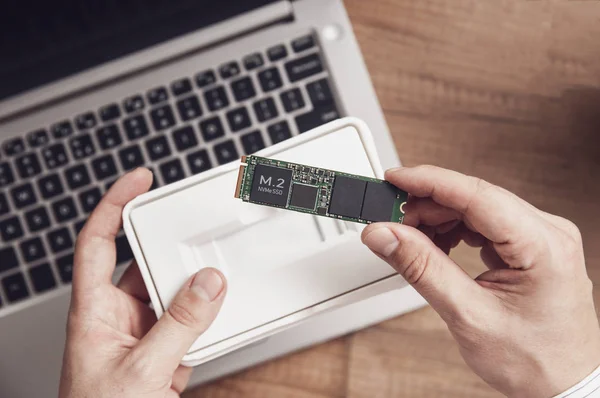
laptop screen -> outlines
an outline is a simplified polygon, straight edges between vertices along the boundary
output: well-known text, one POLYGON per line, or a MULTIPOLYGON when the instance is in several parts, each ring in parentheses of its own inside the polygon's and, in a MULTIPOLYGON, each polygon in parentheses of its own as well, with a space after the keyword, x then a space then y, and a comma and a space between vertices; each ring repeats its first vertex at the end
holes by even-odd
POLYGON ((0 100, 122 56, 224 20, 279 0, 51 0, 8 0, 2 2, 0 13, 0 100))

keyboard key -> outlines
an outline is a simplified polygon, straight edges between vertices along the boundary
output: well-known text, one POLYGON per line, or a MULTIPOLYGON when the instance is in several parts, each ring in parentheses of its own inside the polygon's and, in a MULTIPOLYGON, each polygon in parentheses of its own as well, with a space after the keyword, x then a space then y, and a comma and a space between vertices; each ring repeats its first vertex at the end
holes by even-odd
POLYGON ((175 81, 171 83, 171 92, 172 92, 174 96, 179 96, 188 93, 192 91, 192 86, 191 81, 187 78, 183 78, 175 81))
POLYGON ((270 60, 270 61, 274 62, 284 58, 287 57, 288 53, 286 47, 283 45, 278 45, 272 47, 267 50, 267 55, 270 60))
POLYGON ((213 70, 207 70, 197 74, 195 77, 196 83, 199 88, 203 88, 210 85, 215 83, 216 81, 216 76, 213 70))
POLYGON ((178 129, 173 132, 173 139, 175 146, 178 151, 183 151, 198 145, 198 141, 195 134, 194 130, 192 126, 188 126, 178 129))
POLYGON ((79 160, 93 155, 96 151, 91 135, 87 134, 82 134, 70 139, 69 144, 74 159, 79 160))
POLYGON ((75 234, 77 237, 85 225, 86 221, 87 220, 83 220, 75 223, 73 226, 75 233, 75 234))
POLYGON ((254 86, 250 77, 246 77, 236 80, 231 83, 231 88, 234 95, 236 101, 240 102, 253 97, 256 96, 256 92, 254 86))
POLYGON ((7 248, 0 249, 0 272, 2 272, 19 266, 19 262, 14 248, 10 247, 5 247, 7 248))
POLYGON ((0 272, 6 271, 10 269, 15 268, 19 266, 19 260, 15 251, 12 247, 5 247, 4 249, 0 249, 0 272))
POLYGON ((118 236, 115 240, 116 247, 117 253, 117 265, 125 262, 131 261, 134 257, 128 242, 126 236, 122 235, 123 236, 118 236))
POLYGON ((149 130, 145 119, 143 115, 138 115, 133 117, 125 119, 123 122, 123 126, 127 136, 129 140, 133 140, 141 138, 149 134, 149 130))
POLYGON ((11 189, 11 194, 13 202, 18 209, 26 207, 33 204, 37 202, 37 198, 32 185, 30 183, 26 183, 11 189))
POLYGON ((340 116, 335 106, 332 104, 317 108, 312 111, 302 115, 300 115, 295 118, 298 129, 300 133, 303 133, 321 125, 329 122, 339 118, 340 116))
POLYGON ((202 121, 199 125, 202 136, 205 142, 209 142, 220 137, 224 137, 225 133, 223 126, 219 117, 215 115, 215 117, 202 121))
POLYGON ((58 143, 47 147, 42 150, 42 155, 46 164, 47 168, 52 169, 64 165, 68 162, 68 158, 66 152, 65 146, 61 143, 58 143))
POLYGON ((122 142, 121 134, 120 134, 118 126, 115 124, 109 124, 111 125, 106 125, 100 128, 96 131, 96 137, 102 150, 106 150, 119 146, 122 142))
POLYGON ((6 195, 2 192, 0 192, 0 216, 1 216, 8 213, 10 210, 10 206, 7 199, 6 195))
POLYGON ((59 258, 55 261, 56 267, 58 270, 60 278, 63 283, 70 283, 72 279, 73 263, 73 257, 74 259, 73 253, 66 255, 59 258))
POLYGON ((86 166, 84 164, 80 164, 66 169, 64 175, 68 186, 72 191, 86 185, 90 184, 91 180, 86 166))
POLYGON ((64 190, 58 174, 53 174, 42 178, 38 179, 38 188, 41 194, 44 199, 48 199, 56 196, 62 194, 64 190))
POLYGON ((97 180, 102 180, 106 178, 115 176, 117 174, 117 170, 113 155, 109 154, 104 156, 94 159, 91 163, 94 174, 97 180))
POLYGON ((229 101, 227 95, 223 86, 218 86, 214 88, 204 92, 205 100, 210 111, 216 111, 223 108, 227 107, 229 105, 229 101))
POLYGON ((291 138, 291 131, 287 121, 282 121, 269 126, 267 130, 273 144, 276 144, 291 138))
POLYGON ((302 108, 305 106, 305 102, 301 92, 299 88, 295 88, 281 93, 281 98, 285 111, 289 113, 302 108))
POLYGON ((68 197, 52 203, 52 208, 54 213, 55 219, 59 222, 63 222, 68 221, 77 217, 78 213, 76 208, 75 203, 71 197, 68 197))
POLYGON ((175 124, 175 117, 171 108, 169 104, 153 109, 150 113, 151 119, 153 123, 155 130, 159 131, 171 127, 175 124))
POLYGON ((227 79, 237 75, 240 73, 240 68, 237 62, 233 61, 222 65, 219 68, 219 73, 222 79, 227 79))
POLYGON ((250 133, 243 135, 241 138, 242 145, 246 154, 248 155, 256 152, 260 150, 265 148, 265 144, 260 131, 257 130, 250 133))
POLYGON ((95 208, 101 199, 102 198, 102 194, 99 188, 95 187, 88 190, 84 191, 79 194, 79 199, 82 210, 86 213, 91 213, 95 208))
POLYGON ((56 282, 49 264, 45 263, 38 266, 29 269, 29 275, 34 289, 37 293, 41 293, 52 289, 56 286, 56 282))
POLYGON ((178 110, 181 120, 186 121, 194 119, 202 115, 202 111, 200 103, 197 96, 193 95, 186 98, 182 99, 177 102, 177 106, 178 110))
POLYGON ((128 114, 143 110, 145 106, 144 100, 142 96, 140 95, 135 95, 127 98, 123 101, 123 107, 128 114))
POLYGON ((244 129, 250 127, 251 123, 249 113, 245 107, 241 107, 227 112, 227 118, 231 131, 236 132, 244 129))
POLYGON ((24 260, 29 263, 33 262, 42 258, 46 256, 46 252, 43 245, 42 240, 38 237, 21 242, 20 246, 20 250, 24 260))
POLYGON ((234 143, 231 139, 222 143, 215 145, 213 149, 216 155, 219 164, 225 164, 235 160, 240 159, 234 143))
POLYGON ((211 162, 209 158, 208 152, 205 150, 201 150, 196 152, 192 153, 187 156, 188 165, 192 174, 197 174, 212 168, 211 162))
MULTIPOLYGON (((73 126, 70 121, 66 120, 61 121, 63 122, 54 123, 50 128, 50 132, 54 138, 58 139, 62 138, 67 137, 74 133, 73 126)), ((96 119, 94 117, 94 124, 96 119)))
POLYGON ((20 220, 15 215, 0 222, 0 235, 5 243, 23 236, 23 231, 20 220))
POLYGON ((273 98, 268 98, 255 102, 253 105, 254 110, 258 120, 261 122, 272 119, 278 116, 278 112, 273 98))
POLYGON ((119 151, 118 155, 120 159, 123 170, 131 170, 137 167, 142 166, 145 162, 143 155, 139 146, 137 145, 133 145, 123 149, 119 151))
POLYGON ((48 228, 50 225, 50 220, 49 216, 45 207, 39 207, 26 213, 25 214, 25 219, 28 226, 30 232, 37 232, 44 229, 48 228))
POLYGON ((58 253, 64 250, 71 249, 74 245, 73 240, 69 231, 67 228, 64 227, 59 229, 49 232, 46 236, 48 242, 51 249, 53 253, 58 253))
POLYGON ((168 93, 166 88, 164 87, 158 87, 153 89, 152 89, 147 92, 147 98, 149 103, 153 105, 166 101, 168 98, 168 93))
POLYGON ((29 297, 29 292, 23 275, 21 272, 2 278, 2 283, 5 294, 9 302, 15 302, 23 299, 29 297))
POLYGON ((307 56, 287 62, 285 66, 289 80, 292 83, 306 78, 321 72, 324 70, 321 60, 318 54, 312 54, 307 56))
POLYGON ((38 156, 36 153, 29 153, 16 158, 15 162, 18 173, 21 178, 24 179, 37 175, 41 172, 41 168, 38 156))
POLYGON ((263 56, 259 53, 253 53, 243 58, 243 63, 245 67, 248 71, 255 69, 263 65, 264 65, 264 61, 263 56))
POLYGON ((9 163, 7 162, 3 162, 5 163, 0 163, 0 187, 3 187, 8 185, 14 182, 14 175, 12 171, 12 169, 9 163))
POLYGON ((268 92, 280 88, 283 84, 279 70, 275 67, 271 68, 263 71, 258 74, 259 80, 263 91, 268 92))
POLYGON ((90 129, 96 126, 97 122, 96 116, 91 112, 89 112, 82 114, 78 115, 75 119, 75 123, 79 131, 83 130, 90 129))
POLYGON ((175 182, 185 178, 185 174, 181 163, 179 159, 174 159, 163 164, 159 166, 160 171, 164 181, 167 184, 175 182))
POLYGON ((312 103, 316 107, 332 104, 334 101, 333 95, 331 90, 327 79, 321 79, 307 85, 307 90, 312 103))
POLYGON ((151 190, 150 191, 155 189, 158 188, 159 184, 158 181, 158 177, 157 175, 152 168, 148 168, 148 169, 152 174, 153 178, 152 179, 152 184, 149 190, 151 190))
POLYGON ((164 136, 160 136, 149 140, 145 143, 148 154, 151 160, 154 161, 161 159, 171 154, 171 150, 166 137, 164 136))
POLYGON ((25 144, 24 140, 20 137, 10 139, 4 142, 3 146, 4 152, 7 156, 12 156, 17 155, 24 152, 25 150, 25 144))
POLYGON ((111 121, 117 119, 121 116, 121 112, 118 104, 114 103, 103 106, 99 111, 99 115, 102 121, 106 122, 111 121))
POLYGON ((296 53, 304 51, 310 48, 314 47, 315 44, 314 39, 312 35, 307 35, 296 39, 292 41, 292 47, 293 49, 296 53))
POLYGON ((40 130, 33 131, 27 134, 26 140, 30 147, 35 148, 42 146, 49 142, 49 135, 45 129, 38 129, 40 130))

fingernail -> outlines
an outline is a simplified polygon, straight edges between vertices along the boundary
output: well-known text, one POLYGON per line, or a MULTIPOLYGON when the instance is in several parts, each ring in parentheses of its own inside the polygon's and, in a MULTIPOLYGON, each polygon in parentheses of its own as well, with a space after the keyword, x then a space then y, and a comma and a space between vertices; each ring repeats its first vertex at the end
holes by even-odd
POLYGON ((199 271, 195 276, 192 282, 191 288, 207 301, 212 302, 219 294, 222 291, 224 283, 222 277, 214 269, 206 268, 199 271))
POLYGON ((399 242, 396 235, 387 227, 379 227, 366 235, 364 239, 364 244, 374 252, 384 257, 389 257, 394 251, 397 247, 399 242))
POLYGON ((386 173, 393 173, 403 169, 405 168, 402 166, 398 166, 400 167, 389 168, 391 169, 386 170, 386 173))

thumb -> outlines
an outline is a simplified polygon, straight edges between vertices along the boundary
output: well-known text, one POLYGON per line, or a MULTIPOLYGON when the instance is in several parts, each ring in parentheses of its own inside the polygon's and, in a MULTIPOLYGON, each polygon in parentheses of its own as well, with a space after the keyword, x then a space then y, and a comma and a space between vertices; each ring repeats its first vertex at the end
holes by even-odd
POLYGON ((163 373, 172 374, 178 367, 183 357, 197 338, 208 328, 216 317, 221 307, 226 291, 226 279, 218 270, 211 268, 206 268, 201 270, 189 279, 174 298, 168 309, 152 328, 142 339, 131 352, 133 362, 140 361, 144 368, 163 373))
POLYGON ((447 323, 459 320, 471 304, 477 301, 479 296, 484 295, 481 287, 463 270, 419 230, 402 224, 377 223, 369 226, 363 231, 362 239, 364 244, 398 271, 428 302, 441 316, 447 323))

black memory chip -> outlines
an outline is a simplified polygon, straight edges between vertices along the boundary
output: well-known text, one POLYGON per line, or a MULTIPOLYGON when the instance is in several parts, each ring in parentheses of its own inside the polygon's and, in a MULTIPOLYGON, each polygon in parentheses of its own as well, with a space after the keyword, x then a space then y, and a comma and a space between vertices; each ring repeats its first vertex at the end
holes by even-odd
POLYGON ((359 179, 342 176, 336 176, 333 185, 329 213, 340 216, 352 218, 359 218, 361 213, 362 205, 367 182, 359 179))
POLYGON ((255 169, 250 195, 250 200, 277 206, 286 206, 291 186, 292 174, 292 170, 279 167, 271 166, 262 164, 258 164, 255 169))
POLYGON ((315 186, 306 185, 302 184, 293 184, 292 193, 290 203, 291 206, 307 209, 314 210, 315 208, 318 191, 318 188, 315 186))
POLYGON ((388 183, 368 182, 367 185, 360 218, 367 221, 378 222, 389 222, 392 218, 394 208, 394 204, 398 194, 398 190, 392 185, 388 183))

